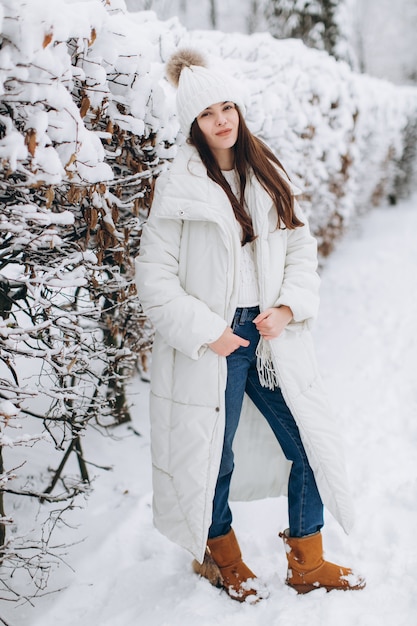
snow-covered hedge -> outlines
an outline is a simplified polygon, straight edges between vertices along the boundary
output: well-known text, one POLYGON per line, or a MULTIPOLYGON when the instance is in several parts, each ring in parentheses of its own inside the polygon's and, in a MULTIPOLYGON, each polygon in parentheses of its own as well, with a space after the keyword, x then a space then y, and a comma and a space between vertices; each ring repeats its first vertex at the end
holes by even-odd
POLYGON ((163 78, 163 63, 177 45, 194 45, 206 51, 212 63, 221 65, 246 82, 248 95, 248 119, 252 129, 263 137, 276 151, 297 183, 304 189, 313 229, 319 234, 330 223, 349 220, 350 216, 385 197, 402 193, 409 185, 414 155, 410 154, 416 133, 417 91, 356 74, 324 53, 309 49, 297 40, 277 41, 267 34, 243 35, 215 32, 187 32, 176 19, 160 22, 152 12, 127 13, 124 0, 28 0, 2 0, 0 16, 3 44, 0 53, 0 75, 3 103, 0 120, 3 130, 0 145, 2 172, 21 172, 30 185, 91 184, 105 182, 105 202, 94 197, 93 202, 105 217, 110 230, 114 227, 110 206, 117 205, 114 195, 108 195, 109 182, 137 169, 151 170, 149 174, 157 173, 161 162, 176 152, 169 147, 179 139, 174 110, 174 93, 163 78), (130 155, 124 152, 126 142, 136 144, 146 138, 149 144, 130 155), (117 149, 113 144, 117 134, 117 149))
POLYGON ((247 83, 249 95, 248 117, 252 130, 266 140, 278 154, 293 179, 304 191, 305 205, 313 230, 318 237, 322 252, 328 253, 342 227, 357 213, 389 197, 393 200, 399 195, 406 195, 413 183, 416 163, 417 117, 417 89, 408 87, 401 88, 377 79, 353 73, 345 63, 338 62, 326 53, 306 48, 299 40, 276 40, 267 34, 256 34, 251 36, 223 34, 218 32, 195 32, 186 34, 182 40, 206 49, 216 58, 220 57, 223 65, 247 83))
MULTIPOLYGON (((324 254, 330 249, 337 234, 352 216, 384 198, 406 193, 414 176, 417 108, 417 92, 355 74, 323 53, 312 51, 295 41, 277 41, 266 34, 248 36, 206 32, 187 32, 175 18, 161 23, 151 11, 128 14, 123 0, 0 0, 0 446, 0 541, 8 524, 17 524, 14 539, 1 554, 12 570, 25 562, 25 545, 18 551, 19 520, 11 520, 1 494, 42 496, 54 504, 83 492, 82 484, 63 481, 64 493, 55 497, 30 467, 30 445, 49 445, 48 463, 56 467, 63 455, 51 457, 55 449, 68 454, 75 450, 79 463, 83 462, 82 435, 89 420, 101 424, 128 417, 123 385, 137 354, 143 355, 150 344, 150 330, 140 311, 132 281, 132 259, 137 253, 142 225, 151 200, 153 179, 166 167, 182 140, 175 114, 174 91, 164 78, 164 63, 178 45, 193 45, 205 50, 212 63, 238 76, 247 86, 249 126, 274 148, 296 184, 304 190, 304 204, 324 254), (32 475, 29 495, 25 476, 32 475), (2 461, 2 445, 8 452, 2 461)), ((41 544, 38 559, 41 571, 47 548, 41 544)), ((37 588, 47 584, 42 576, 37 588)))

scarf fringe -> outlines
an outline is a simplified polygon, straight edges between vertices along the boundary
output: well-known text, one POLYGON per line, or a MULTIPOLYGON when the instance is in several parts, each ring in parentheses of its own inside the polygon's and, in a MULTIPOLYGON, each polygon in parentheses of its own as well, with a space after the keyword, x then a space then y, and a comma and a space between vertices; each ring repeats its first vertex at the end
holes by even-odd
POLYGON ((277 375, 273 363, 269 343, 261 337, 259 341, 255 352, 257 359, 256 365, 260 383, 262 387, 268 388, 272 390, 279 387, 277 375))

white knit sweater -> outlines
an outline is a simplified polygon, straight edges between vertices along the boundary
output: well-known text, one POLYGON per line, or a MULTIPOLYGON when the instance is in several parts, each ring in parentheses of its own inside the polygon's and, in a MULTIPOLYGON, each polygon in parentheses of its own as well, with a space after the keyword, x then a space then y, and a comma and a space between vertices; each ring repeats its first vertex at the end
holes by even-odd
MULTIPOLYGON (((238 307, 251 307, 259 305, 259 294, 258 279, 254 253, 254 247, 253 243, 248 243, 241 247, 240 273, 239 288, 238 307)), ((239 181, 235 170, 221 171, 229 184, 235 196, 239 199, 239 181)), ((236 227, 241 238, 243 230, 236 219, 236 227)))

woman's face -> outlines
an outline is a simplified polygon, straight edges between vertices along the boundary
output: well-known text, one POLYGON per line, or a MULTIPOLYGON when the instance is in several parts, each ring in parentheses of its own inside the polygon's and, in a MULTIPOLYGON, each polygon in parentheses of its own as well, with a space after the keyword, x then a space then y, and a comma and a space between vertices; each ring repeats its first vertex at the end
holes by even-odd
POLYGON ((231 102, 221 102, 212 105, 203 110, 197 117, 197 123, 205 138, 208 145, 216 157, 219 157, 223 151, 231 151, 237 140, 239 124, 239 116, 235 104, 231 102))

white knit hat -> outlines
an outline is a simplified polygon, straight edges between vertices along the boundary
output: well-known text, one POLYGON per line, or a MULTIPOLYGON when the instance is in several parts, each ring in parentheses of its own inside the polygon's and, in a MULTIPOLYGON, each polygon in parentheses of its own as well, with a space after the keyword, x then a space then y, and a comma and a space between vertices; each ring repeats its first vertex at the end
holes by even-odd
POLYGON ((229 101, 235 103, 239 108, 243 115, 245 114, 244 94, 237 80, 222 73, 208 69, 204 59, 198 52, 190 49, 183 49, 176 52, 167 63, 166 74, 171 83, 177 88, 176 105, 181 129, 185 136, 189 136, 191 126, 195 118, 206 108, 216 103, 229 101))

